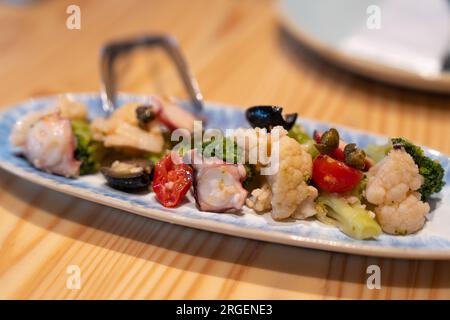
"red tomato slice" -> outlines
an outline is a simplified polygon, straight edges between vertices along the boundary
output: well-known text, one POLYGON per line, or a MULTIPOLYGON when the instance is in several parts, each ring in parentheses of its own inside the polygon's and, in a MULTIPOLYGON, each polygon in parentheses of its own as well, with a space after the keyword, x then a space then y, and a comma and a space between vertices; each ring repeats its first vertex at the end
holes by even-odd
MULTIPOLYGON (((156 197, 161 204, 166 207, 175 207, 182 201, 192 184, 193 169, 180 161, 173 162, 171 153, 162 158, 155 166, 153 185, 153 190, 155 193, 156 197)), ((179 158, 178 154, 172 155, 179 158)))
MULTIPOLYGON (((345 147, 345 143, 342 147, 343 142, 341 140, 340 142, 340 146, 333 150, 330 154, 331 157, 340 161, 344 161, 345 158, 343 150, 343 147, 345 147)), ((318 131, 316 129, 313 134, 313 139, 317 142, 315 143, 320 143, 321 141, 321 135, 323 134, 318 131)))
POLYGON ((356 169, 351 167, 340 161, 336 160, 329 156, 325 155, 318 155, 313 162, 313 168, 312 181, 322 190, 331 193, 341 193, 350 191, 359 183, 363 176, 362 172, 356 169))
POLYGON ((343 150, 339 147, 338 147, 331 152, 330 156, 335 159, 342 162, 345 160, 345 156, 343 150))

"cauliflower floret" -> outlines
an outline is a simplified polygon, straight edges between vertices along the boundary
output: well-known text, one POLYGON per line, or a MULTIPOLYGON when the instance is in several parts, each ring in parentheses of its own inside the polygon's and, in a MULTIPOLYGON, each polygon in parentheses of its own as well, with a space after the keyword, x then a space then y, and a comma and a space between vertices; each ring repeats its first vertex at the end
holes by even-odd
POLYGON ((392 234, 396 234, 403 235, 413 233, 421 229, 425 222, 425 216, 430 210, 429 204, 421 201, 419 193, 415 192, 408 195, 405 199, 400 202, 395 202, 392 204, 388 204, 377 207, 376 212, 377 218, 384 232, 392 234))
MULTIPOLYGON (((279 140, 279 164, 278 171, 274 174, 266 177, 272 190, 272 198, 271 202, 272 208, 272 217, 277 220, 284 219, 293 215, 303 202, 312 195, 310 188, 306 183, 312 172, 312 157, 299 145, 297 141, 287 136, 282 136, 279 140)), ((271 141, 272 147, 276 141, 271 141)), ((301 217, 301 212, 296 213, 301 217)))
POLYGON ((317 213, 315 201, 318 195, 318 191, 315 187, 311 186, 307 186, 308 194, 307 198, 300 204, 294 212, 293 217, 297 219, 305 219, 309 217, 313 216, 317 213))
POLYGON ((262 212, 272 209, 271 214, 272 218, 276 220, 285 219, 292 216, 299 219, 303 219, 316 214, 314 200, 317 196, 318 192, 314 187, 308 186, 306 182, 310 177, 312 173, 312 159, 305 147, 301 145, 294 139, 287 136, 287 132, 282 126, 276 126, 269 133, 264 129, 259 128, 251 129, 236 129, 233 133, 232 137, 236 138, 236 143, 245 151, 246 157, 246 161, 253 160, 253 164, 259 165, 261 169, 261 175, 270 166, 275 169, 273 173, 265 176, 267 185, 253 191, 246 204, 251 208, 258 212, 262 212), (267 152, 271 158, 265 159, 263 153, 267 152), (274 152, 278 152, 278 157, 274 157, 274 152), (266 160, 270 160, 269 164, 266 160))
POLYGON ((259 213, 265 212, 270 210, 271 209, 271 205, 272 193, 269 185, 268 184, 264 184, 261 188, 254 189, 251 193, 251 195, 246 200, 246 205, 254 210, 259 213))
MULTIPOLYGON (((257 164, 263 166, 267 165, 270 160, 269 158, 272 136, 265 128, 256 128, 252 129, 244 128, 236 128, 230 138, 235 139, 236 143, 244 152, 246 162, 252 164, 257 164)), ((287 131, 283 127, 279 126, 272 129, 272 133, 276 132, 278 140, 287 135, 287 131)))
POLYGON ((415 232, 422 228, 425 221, 425 215, 429 212, 430 208, 428 204, 421 201, 419 193, 415 192, 419 189, 423 182, 423 178, 420 174, 417 166, 411 156, 403 150, 393 150, 382 160, 370 169, 367 175, 368 179, 365 194, 367 200, 376 206, 375 211, 378 220, 383 230, 388 233, 397 234, 407 234, 415 232))

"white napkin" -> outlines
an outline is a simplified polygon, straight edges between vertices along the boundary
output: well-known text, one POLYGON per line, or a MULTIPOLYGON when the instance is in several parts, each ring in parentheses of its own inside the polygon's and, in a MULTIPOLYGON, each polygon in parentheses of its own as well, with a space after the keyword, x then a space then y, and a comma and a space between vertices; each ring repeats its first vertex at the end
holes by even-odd
POLYGON ((341 49, 352 55, 372 61, 415 72, 425 76, 434 76, 441 73, 445 56, 450 52, 450 2, 446 0, 385 0, 383 1, 374 1, 380 8, 380 29, 370 29, 365 27, 356 31, 341 42, 341 49))

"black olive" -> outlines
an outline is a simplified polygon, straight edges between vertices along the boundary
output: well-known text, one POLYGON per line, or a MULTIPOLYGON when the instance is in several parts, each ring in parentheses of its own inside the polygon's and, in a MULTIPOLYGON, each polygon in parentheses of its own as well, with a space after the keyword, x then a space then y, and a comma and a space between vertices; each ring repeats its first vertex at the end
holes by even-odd
POLYGON ((116 189, 127 191, 132 191, 146 188, 150 185, 153 165, 152 161, 148 160, 130 160, 126 161, 117 161, 112 164, 111 167, 105 167, 101 168, 101 172, 110 186, 116 189))
POLYGON ((293 127, 297 118, 297 113, 289 114, 284 118, 282 114, 282 108, 277 106, 255 106, 247 109, 246 113, 246 117, 251 126, 255 128, 265 128, 269 131, 273 128, 277 126, 282 126, 284 129, 289 130, 293 127))
POLYGON ((136 108, 136 116, 139 122, 139 124, 144 125, 153 120, 154 118, 155 120, 156 115, 151 105, 141 105, 136 108))

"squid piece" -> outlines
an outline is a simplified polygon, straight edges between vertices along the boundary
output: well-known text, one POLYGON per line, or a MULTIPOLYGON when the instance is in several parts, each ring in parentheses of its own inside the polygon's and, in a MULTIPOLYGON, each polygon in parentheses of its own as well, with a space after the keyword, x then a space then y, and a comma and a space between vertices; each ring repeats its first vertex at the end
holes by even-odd
POLYGON ((167 98, 163 98, 162 103, 163 106, 159 115, 159 120, 171 131, 178 129, 183 129, 187 130, 192 133, 194 130, 194 121, 199 120, 195 115, 179 106, 173 99, 167 98))
POLYGON ((201 164, 194 164, 195 173, 194 176, 194 194, 197 206, 201 211, 218 212, 235 212, 240 210, 243 206, 247 197, 248 192, 243 188, 242 183, 245 179, 246 173, 244 166, 240 164, 234 164, 226 163, 217 158, 205 158, 201 164))
POLYGON ((10 143, 19 148, 23 148, 25 145, 30 131, 33 126, 38 120, 46 115, 50 114, 54 112, 53 110, 44 110, 42 111, 32 112, 25 115, 18 120, 15 124, 12 130, 10 137, 10 143))
POLYGON ((88 116, 87 107, 83 104, 71 100, 64 96, 61 96, 57 101, 55 105, 51 106, 46 109, 28 113, 18 119, 13 128, 10 137, 10 143, 19 148, 23 148, 26 142, 29 133, 34 124, 43 117, 54 113, 58 113, 63 118, 70 120, 87 120, 88 116))
POLYGON ((35 121, 27 133, 23 148, 23 153, 26 157, 36 168, 55 174, 61 175, 67 177, 77 177, 79 173, 81 162, 76 160, 74 156, 74 151, 76 146, 76 142, 69 119, 63 118, 57 113, 53 113, 44 116, 35 121))

